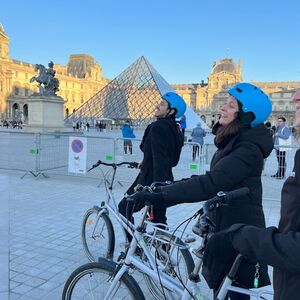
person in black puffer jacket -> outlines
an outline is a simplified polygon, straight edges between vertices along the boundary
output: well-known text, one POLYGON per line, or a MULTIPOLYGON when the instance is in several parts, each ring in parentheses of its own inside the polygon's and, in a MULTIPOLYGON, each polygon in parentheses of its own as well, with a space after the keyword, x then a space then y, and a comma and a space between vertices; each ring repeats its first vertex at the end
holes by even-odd
MULTIPOLYGON (((262 206, 262 191, 261 176, 264 159, 269 156, 273 148, 273 140, 263 123, 269 116, 271 112, 271 103, 269 98, 260 88, 248 83, 239 83, 228 90, 229 96, 226 103, 222 106, 220 119, 213 128, 213 132, 216 136, 215 143, 218 149, 212 158, 210 170, 205 175, 193 176, 188 179, 184 179, 167 186, 161 187, 159 193, 151 193, 141 192, 133 196, 135 203, 135 210, 141 209, 146 201, 156 204, 154 208, 154 217, 157 222, 166 222, 165 212, 167 207, 183 203, 189 203, 207 200, 215 195, 220 191, 228 191, 247 186, 251 192, 247 195, 242 197, 234 202, 229 206, 221 206, 210 216, 212 221, 216 224, 216 232, 226 229, 238 222, 265 228, 265 221, 262 206)), ((203 266, 203 274, 211 288, 217 290, 223 279, 229 270, 238 252, 231 249, 227 254, 221 243, 218 247, 223 256, 227 258, 225 263, 220 265, 211 265, 210 268, 203 266)), ((236 285, 249 288, 253 287, 256 262, 245 260, 240 267, 236 277, 236 285)), ((270 284, 266 265, 261 265, 259 287, 270 284)), ((231 292, 230 299, 249 299, 248 296, 231 292)))
MULTIPOLYGON (((297 149, 295 156, 293 172, 284 183, 281 194, 281 214, 278 228, 272 227, 265 229, 260 228, 243 224, 236 224, 232 226, 227 230, 214 235, 206 247, 214 249, 222 240, 224 247, 233 249, 241 253, 248 258, 257 261, 270 265, 274 267, 273 276, 274 296, 274 300, 292 300, 299 299, 300 291, 300 149, 297 149)), ((300 89, 293 95, 293 100, 296 106, 296 115, 295 128, 300 133, 300 89)), ((217 264, 220 257, 205 255, 203 260, 209 262, 214 259, 217 264)))
MULTIPOLYGON (((182 116, 186 109, 186 105, 182 97, 173 92, 168 92, 162 96, 162 100, 156 107, 154 115, 158 119, 147 126, 140 147, 144 155, 143 160, 140 164, 140 171, 137 177, 126 193, 126 196, 134 193, 134 188, 138 183, 144 186, 148 186, 155 182, 174 181, 172 170, 178 163, 180 156, 182 147, 184 143, 183 136, 175 121, 175 117, 178 118, 182 116)), ((120 213, 132 221, 132 205, 128 204, 126 198, 123 198, 118 206, 120 213)), ((127 234, 128 240, 131 240, 131 236, 127 234)))

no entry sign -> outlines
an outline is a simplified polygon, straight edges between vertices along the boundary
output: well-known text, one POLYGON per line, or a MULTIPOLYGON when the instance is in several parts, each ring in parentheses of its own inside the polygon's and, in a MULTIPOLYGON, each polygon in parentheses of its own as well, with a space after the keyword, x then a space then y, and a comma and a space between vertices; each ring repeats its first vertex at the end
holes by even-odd
POLYGON ((87 140, 86 138, 76 137, 70 137, 69 140, 69 154, 68 171, 69 173, 84 174, 86 173, 87 147, 87 140))

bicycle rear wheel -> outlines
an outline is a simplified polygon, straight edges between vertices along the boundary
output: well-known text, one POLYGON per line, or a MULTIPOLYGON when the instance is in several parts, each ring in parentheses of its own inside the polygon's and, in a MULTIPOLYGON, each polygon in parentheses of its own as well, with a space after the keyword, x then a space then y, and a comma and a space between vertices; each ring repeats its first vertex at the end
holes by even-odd
MULTIPOLYGON (((70 276, 66 282, 63 291, 62 300, 87 300, 91 299, 96 300, 103 300, 111 284, 110 280, 116 268, 116 264, 113 262, 103 258, 100 258, 98 262, 85 264, 76 269, 70 276)), ((112 299, 145 300, 144 296, 139 286, 133 277, 126 273, 119 280, 118 286, 113 295, 110 295, 112 299)))
MULTIPOLYGON (((151 252, 157 257, 155 258, 164 264, 165 268, 164 272, 174 278, 178 278, 179 277, 182 282, 186 284, 189 274, 193 271, 194 267, 194 262, 192 257, 188 249, 176 247, 172 242, 177 238, 170 233, 162 232, 161 233, 157 233, 155 237, 166 241, 166 242, 171 240, 171 244, 164 243, 156 240, 152 243, 151 237, 145 242, 149 245, 151 252)), ((155 299, 159 300, 165 298, 162 288, 160 285, 160 283, 154 280, 146 274, 142 274, 144 275, 145 282, 149 290, 155 299)), ((177 245, 184 245, 184 243, 177 239, 176 242, 177 245)), ((142 259, 146 261, 148 260, 143 253, 142 259)), ((174 294, 175 299, 181 299, 181 296, 176 297, 174 294)))
POLYGON ((115 236, 113 226, 111 221, 107 213, 100 208, 96 206, 89 209, 85 214, 82 223, 81 232, 81 236, 84 249, 85 253, 90 261, 93 262, 97 261, 99 257, 103 257, 109 259, 113 259, 113 255, 115 246, 115 236))

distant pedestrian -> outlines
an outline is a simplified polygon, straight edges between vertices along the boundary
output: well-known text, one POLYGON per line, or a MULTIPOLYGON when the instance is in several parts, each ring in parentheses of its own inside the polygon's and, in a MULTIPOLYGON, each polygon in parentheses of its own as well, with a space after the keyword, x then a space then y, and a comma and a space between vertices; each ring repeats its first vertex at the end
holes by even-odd
POLYGON ((214 114, 213 114, 211 118, 211 129, 213 127, 216 121, 216 118, 214 114))
POLYGON ((72 123, 73 131, 77 130, 76 129, 76 122, 74 120, 72 123))
POLYGON ((279 146, 288 146, 287 143, 291 135, 291 133, 287 125, 286 124, 286 119, 283 117, 279 117, 277 121, 277 125, 276 130, 274 136, 275 137, 274 142, 278 164, 278 169, 276 173, 270 177, 273 177, 277 179, 284 179, 285 175, 286 167, 286 160, 285 162, 287 148, 281 147, 279 146))
POLYGON ((122 133, 122 136, 124 140, 123 142, 124 152, 126 154, 129 152, 130 155, 132 155, 132 143, 131 139, 134 138, 135 138, 135 134, 133 133, 133 129, 132 129, 128 120, 127 120, 125 124, 123 125, 121 129, 122 133))
POLYGON ((266 123, 265 121, 265 126, 267 130, 268 128, 271 137, 275 136, 274 135, 274 131, 272 126, 270 122, 268 120, 266 123))
POLYGON ((191 134, 192 140, 193 143, 198 143, 194 145, 193 144, 192 156, 193 161, 197 158, 195 157, 199 157, 199 151, 201 154, 203 144, 204 142, 204 138, 206 135, 206 134, 205 130, 201 127, 201 123, 199 122, 194 129, 193 129, 191 134))
POLYGON ((183 115, 180 120, 181 132, 182 130, 183 137, 185 137, 186 122, 186 117, 187 116, 183 115))

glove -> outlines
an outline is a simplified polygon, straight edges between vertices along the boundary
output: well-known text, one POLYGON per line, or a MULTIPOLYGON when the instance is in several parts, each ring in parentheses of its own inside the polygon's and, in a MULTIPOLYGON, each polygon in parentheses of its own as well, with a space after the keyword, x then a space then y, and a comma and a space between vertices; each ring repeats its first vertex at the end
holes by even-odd
POLYGON ((141 191, 129 196, 128 199, 134 203, 134 212, 140 211, 145 205, 146 202, 149 202, 154 206, 158 208, 162 208, 165 207, 164 204, 164 198, 162 194, 163 193, 157 192, 159 193, 150 193, 146 191, 141 191))
POLYGON ((214 289, 218 289, 223 279, 228 273, 237 254, 232 245, 231 240, 232 232, 222 231, 211 236, 206 246, 203 258, 203 266, 202 273, 208 284, 210 288, 214 289))

